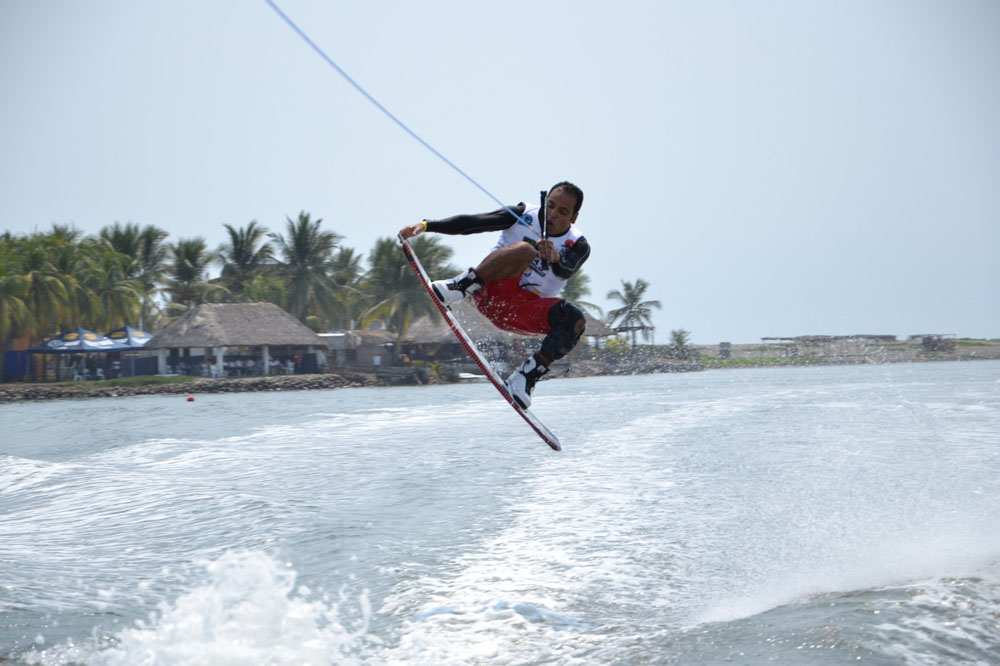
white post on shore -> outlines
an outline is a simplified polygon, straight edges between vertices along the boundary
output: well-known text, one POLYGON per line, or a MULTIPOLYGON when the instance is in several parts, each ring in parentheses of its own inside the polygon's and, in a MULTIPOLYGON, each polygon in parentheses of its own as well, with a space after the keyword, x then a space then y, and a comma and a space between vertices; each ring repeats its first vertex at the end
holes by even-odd
POLYGON ((262 350, 262 363, 263 365, 262 376, 269 376, 269 345, 263 345, 262 350))
POLYGON ((222 378, 226 378, 227 374, 224 362, 224 358, 226 350, 226 347, 215 347, 216 365, 218 367, 219 371, 218 377, 222 378))

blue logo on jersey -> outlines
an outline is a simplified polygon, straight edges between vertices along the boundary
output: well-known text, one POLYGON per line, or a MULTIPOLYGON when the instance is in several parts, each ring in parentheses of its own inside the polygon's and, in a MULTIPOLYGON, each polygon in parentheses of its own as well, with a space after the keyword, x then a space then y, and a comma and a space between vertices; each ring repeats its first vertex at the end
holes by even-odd
POLYGON ((531 215, 525 214, 518 219, 518 224, 526 226, 531 227, 533 222, 531 215))

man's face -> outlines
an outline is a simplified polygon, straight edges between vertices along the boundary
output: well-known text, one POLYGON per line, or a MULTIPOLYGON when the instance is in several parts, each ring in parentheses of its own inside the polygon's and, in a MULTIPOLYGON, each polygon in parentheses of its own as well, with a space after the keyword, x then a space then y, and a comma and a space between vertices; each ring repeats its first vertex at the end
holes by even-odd
POLYGON ((562 188, 556 188, 547 196, 546 205, 546 215, 549 235, 562 235, 575 221, 578 213, 574 212, 576 204, 576 197, 562 188))

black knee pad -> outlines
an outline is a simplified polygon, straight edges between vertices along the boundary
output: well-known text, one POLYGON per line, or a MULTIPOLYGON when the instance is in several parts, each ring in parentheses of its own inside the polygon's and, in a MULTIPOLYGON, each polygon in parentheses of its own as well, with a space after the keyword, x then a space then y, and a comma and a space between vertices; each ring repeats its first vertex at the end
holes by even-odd
POLYGON ((568 301, 564 300, 551 307, 548 312, 548 321, 552 331, 544 338, 539 353, 551 361, 556 360, 566 355, 577 343, 585 328, 585 319, 583 313, 579 308, 568 301))

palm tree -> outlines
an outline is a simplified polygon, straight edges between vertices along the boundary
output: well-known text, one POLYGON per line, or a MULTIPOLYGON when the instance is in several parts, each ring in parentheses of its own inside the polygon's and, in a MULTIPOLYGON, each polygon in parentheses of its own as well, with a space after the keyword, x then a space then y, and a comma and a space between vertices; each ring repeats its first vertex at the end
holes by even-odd
POLYGON ((96 306, 86 323, 89 327, 100 332, 105 332, 123 325, 135 322, 140 313, 142 298, 142 287, 140 282, 127 277, 132 260, 128 255, 118 252, 108 245, 101 243, 92 243, 81 278, 81 283, 96 306))
POLYGON ((95 240, 85 238, 80 240, 76 232, 64 233, 65 228, 54 226, 52 233, 34 238, 51 265, 52 269, 62 282, 65 292, 65 296, 62 307, 54 312, 55 320, 51 330, 41 332, 42 336, 78 326, 93 327, 92 320, 99 318, 100 305, 93 291, 84 284, 83 280, 95 251, 95 240))
POLYGON ((340 306, 339 316, 332 318, 330 323, 333 328, 351 329, 360 318, 365 306, 365 298, 361 288, 361 281, 363 276, 362 263, 362 256, 356 253, 354 248, 343 248, 338 249, 331 262, 331 277, 337 288, 336 298, 340 306))
POLYGON ((36 326, 32 333, 39 336, 51 335, 66 319, 68 296, 64 275, 55 267, 46 249, 46 238, 40 234, 34 234, 22 247, 21 261, 25 283, 25 304, 33 315, 36 326))
POLYGON ((304 323, 310 314, 322 314, 337 310, 336 286, 330 276, 330 264, 332 255, 342 237, 334 232, 320 230, 321 219, 311 220, 309 214, 302 210, 296 220, 287 217, 286 231, 288 238, 280 234, 269 234, 277 245, 279 255, 278 270, 284 279, 288 298, 286 308, 290 313, 304 323))
MULTIPOLYGON (((412 321, 420 316, 439 316, 436 307, 411 269, 396 240, 392 238, 382 238, 377 241, 369 256, 369 270, 363 282, 365 291, 373 303, 363 315, 362 325, 367 326, 376 320, 384 321, 387 329, 397 334, 397 348, 405 336, 412 321)), ((410 241, 412 249, 432 278, 458 271, 448 263, 453 253, 452 249, 442 244, 439 239, 427 236, 418 236, 410 241)))
POLYGON ((62 225, 53 223, 51 231, 43 237, 53 240, 64 242, 70 244, 76 244, 80 242, 83 236, 82 232, 71 225, 62 225))
POLYGON ((254 277, 247 285, 243 294, 244 302, 269 302, 284 308, 287 301, 287 294, 284 281, 280 276, 261 274, 254 277))
POLYGON ((164 274, 168 251, 164 241, 169 233, 150 224, 142 228, 140 236, 136 273, 131 277, 139 282, 142 293, 142 302, 138 327, 143 328, 150 326, 154 315, 155 297, 159 290, 159 286, 164 274))
POLYGON ((608 313, 608 321, 613 325, 617 321, 621 327, 630 327, 632 336, 632 349, 636 347, 636 330, 642 329, 644 339, 648 339, 650 330, 652 330, 651 307, 661 308, 659 300, 643 301, 644 294, 649 285, 645 280, 638 278, 634 284, 622 280, 622 291, 614 290, 608 292, 607 298, 621 302, 623 307, 612 310, 608 313))
POLYGON ((33 334, 37 329, 37 324, 27 304, 28 282, 18 260, 20 242, 16 242, 6 233, 0 240, 0 376, 3 376, 3 365, 8 345, 14 340, 20 337, 33 334))
POLYGON ((113 226, 102 229, 99 235, 117 251, 130 257, 131 261, 125 272, 125 278, 139 282, 141 294, 141 305, 138 322, 140 329, 150 325, 159 284, 163 276, 168 250, 163 241, 168 236, 167 232, 152 225, 140 226, 130 222, 123 226, 116 222, 113 226))
POLYGON ((190 239, 179 239, 178 242, 169 246, 171 261, 167 269, 166 292, 170 300, 169 307, 175 315, 192 306, 214 299, 227 292, 221 284, 209 282, 207 278, 208 267, 215 257, 209 252, 204 238, 197 237, 190 239))
POLYGON ((237 229, 228 224, 224 225, 229 235, 229 242, 221 245, 217 251, 217 258, 223 264, 220 282, 228 289, 234 300, 240 300, 251 281, 268 267, 272 258, 272 249, 269 243, 262 241, 267 233, 267 228, 257 225, 257 221, 251 221, 246 227, 237 229))
POLYGON ((70 227, 55 225, 49 233, 15 238, 6 233, 0 241, 0 350, 14 338, 24 336, 43 338, 75 326, 104 330, 133 320, 139 305, 139 284, 124 277, 130 258, 114 249, 107 240, 84 236, 70 227))
POLYGON ((671 343, 670 344, 674 356, 678 358, 687 358, 689 353, 688 345, 690 340, 690 332, 683 329, 673 329, 670 334, 671 343))
POLYGON ((561 297, 575 304, 588 311, 597 318, 603 317, 603 311, 598 305, 582 300, 585 297, 590 295, 590 277, 581 270, 577 270, 567 281, 562 290, 561 297))

